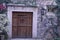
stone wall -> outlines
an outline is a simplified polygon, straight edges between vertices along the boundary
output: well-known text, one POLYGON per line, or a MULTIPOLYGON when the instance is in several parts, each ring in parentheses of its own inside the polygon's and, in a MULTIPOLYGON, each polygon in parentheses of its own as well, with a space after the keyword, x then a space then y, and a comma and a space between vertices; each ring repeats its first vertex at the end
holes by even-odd
MULTIPOLYGON (((50 12, 48 11, 47 5, 52 5, 53 4, 54 5, 54 0, 36 0, 36 2, 38 7, 38 14, 37 15, 39 16, 37 17, 38 19, 37 19, 37 37, 42 39, 42 40, 53 40, 53 36, 57 36, 53 33, 53 29, 52 28, 54 28, 54 26, 56 26, 57 18, 54 12, 50 12), (52 15, 53 18, 52 18, 52 20, 50 19, 52 14, 52 15), (53 36, 51 34, 50 32, 52 32, 53 36), (50 17, 50 18, 47 17, 50 17), (54 24, 54 25, 53 25, 54 24), (49 38, 48 37, 49 37, 49 38), (48 38, 48 39, 47 39, 48 38)), ((33 1, 33 3, 30 3, 29 1, 25 2, 25 5, 27 5, 27 6, 32 6, 35 5, 36 6, 33 1)), ((19 4, 20 2, 19 3, 16 3, 17 2, 17 0, 11 0, 14 1, 13 3, 19 4)), ((21 0, 24 1, 24 0, 21 0)), ((10 32, 12 32, 10 31, 10 32)), ((11 20, 11 19, 10 19, 11 20)))
MULTIPOLYGON (((38 17, 37 22, 37 37, 42 39, 43 40, 53 40, 53 37, 56 36, 53 31, 54 27, 55 26, 56 26, 57 17, 56 16, 54 12, 49 12, 47 6, 48 5, 53 5, 51 4, 55 5, 54 2, 54 0, 36 0, 36 2, 38 6, 38 14, 36 15, 38 15, 37 19, 38 17), (50 19, 51 17, 51 15, 55 17, 52 18, 52 20, 50 19), (51 34, 52 32, 53 36, 51 34), (49 19, 48 16, 49 17, 50 17, 49 19), (54 25, 53 26, 53 24, 54 24, 54 25), (50 34, 50 32, 51 32, 51 33, 50 34), (50 14, 50 15, 49 15, 49 14, 50 14)), ((18 1, 16 0, 17 1, 11 0, 15 2, 14 3, 18 1)), ((31 6, 29 3, 28 6, 30 5, 31 6)), ((22 1, 23 1, 24 0, 22 0, 22 1)), ((26 3, 27 3, 27 2, 26 1, 26 3)))
POLYGON ((37 3, 39 7, 37 8, 39 8, 38 11, 38 20, 37 18, 38 22, 38 25, 37 23, 38 27, 38 32, 37 30, 38 33, 37 34, 38 38, 41 38, 43 40, 54 40, 55 37, 56 39, 56 35, 54 31, 52 31, 56 29, 55 25, 56 27, 57 25, 57 17, 55 13, 57 12, 49 12, 47 6, 47 5, 56 5, 55 1, 53 0, 47 0, 49 1, 45 0, 38 0, 37 3), (51 16, 55 16, 51 19, 53 20, 49 19, 52 17, 51 16), (46 4, 44 3, 47 2, 46 4), (48 4, 48 3, 49 3, 50 4, 48 4), (42 12, 42 10, 43 10, 43 11, 42 12), (51 21, 52 21, 52 22, 51 23, 51 21))

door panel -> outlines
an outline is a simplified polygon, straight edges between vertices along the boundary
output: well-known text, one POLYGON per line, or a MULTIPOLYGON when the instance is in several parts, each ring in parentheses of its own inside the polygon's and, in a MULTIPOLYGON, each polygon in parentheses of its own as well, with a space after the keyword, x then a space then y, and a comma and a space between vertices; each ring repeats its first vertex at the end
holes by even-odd
POLYGON ((17 37, 17 27, 15 26, 13 26, 13 27, 12 31, 13 29, 12 33, 12 37, 15 38, 17 37))
POLYGON ((27 33, 27 38, 31 38, 33 36, 31 34, 33 33, 31 32, 32 30, 30 26, 28 28, 27 26, 27 31, 26 35, 27 33))
POLYGON ((12 37, 16 38, 17 36, 17 21, 16 23, 17 19, 16 17, 13 17, 12 24, 12 37))
POLYGON ((26 27, 18 27, 18 37, 23 38, 27 37, 26 36, 26 27))
POLYGON ((12 15, 12 37, 14 38, 16 37, 21 38, 31 38, 32 36, 32 12, 13 12, 12 15))

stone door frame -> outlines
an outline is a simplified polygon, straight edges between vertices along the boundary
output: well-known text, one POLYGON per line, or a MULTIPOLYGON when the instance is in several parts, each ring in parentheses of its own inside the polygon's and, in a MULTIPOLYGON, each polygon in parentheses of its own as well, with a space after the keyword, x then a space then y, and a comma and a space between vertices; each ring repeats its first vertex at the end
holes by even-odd
POLYGON ((18 6, 20 7, 16 6, 8 6, 7 11, 8 18, 9 22, 10 22, 8 28, 7 26, 8 32, 8 34, 11 39, 12 37, 12 13, 13 11, 20 12, 33 12, 33 16, 32 29, 32 38, 37 38, 37 19, 38 15, 37 17, 38 9, 37 7, 26 7, 18 6))

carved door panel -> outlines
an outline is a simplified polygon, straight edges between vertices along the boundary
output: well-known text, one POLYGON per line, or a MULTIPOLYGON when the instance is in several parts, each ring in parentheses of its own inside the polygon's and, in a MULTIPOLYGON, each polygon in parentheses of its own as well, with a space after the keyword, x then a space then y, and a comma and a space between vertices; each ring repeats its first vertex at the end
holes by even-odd
POLYGON ((22 38, 31 38, 32 36, 32 13, 28 12, 13 12, 12 19, 12 37, 15 38, 15 37, 22 38))

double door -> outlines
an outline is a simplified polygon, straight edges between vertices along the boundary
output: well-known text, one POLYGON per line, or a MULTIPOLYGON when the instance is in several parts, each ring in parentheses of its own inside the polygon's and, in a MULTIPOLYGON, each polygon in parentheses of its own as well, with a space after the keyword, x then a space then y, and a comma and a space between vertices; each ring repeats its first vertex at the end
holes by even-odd
POLYGON ((32 12, 13 12, 12 15, 12 37, 15 38, 31 38, 32 36, 32 12))

